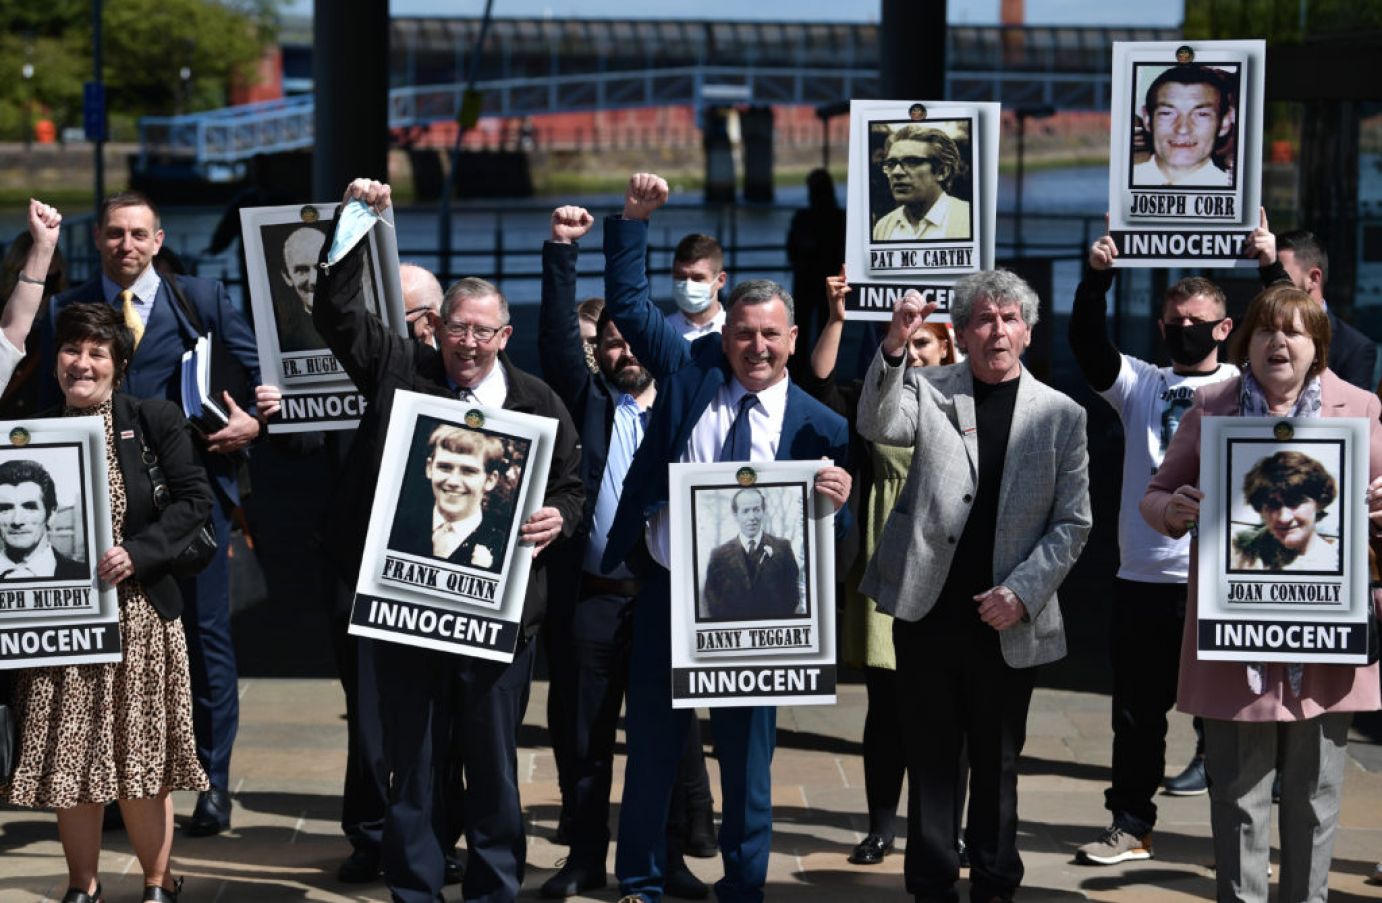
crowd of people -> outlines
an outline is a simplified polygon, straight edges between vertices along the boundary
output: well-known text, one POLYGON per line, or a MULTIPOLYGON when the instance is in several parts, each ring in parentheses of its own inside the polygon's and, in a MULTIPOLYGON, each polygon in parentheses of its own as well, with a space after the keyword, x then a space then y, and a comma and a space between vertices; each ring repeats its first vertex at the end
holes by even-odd
MULTIPOLYGON (((869 831, 848 859, 874 866, 893 851, 904 777, 908 791, 905 889, 919 901, 958 901, 964 867, 971 901, 1011 901, 1022 883, 1016 775, 1038 668, 1067 654, 1059 591, 1092 530, 1085 409, 1023 366, 1040 308, 1034 290, 1010 271, 984 271, 957 281, 945 325, 915 291, 901 296, 860 381, 836 380, 849 284, 845 271, 822 277, 824 308, 811 348, 801 347, 792 292, 766 279, 730 284, 718 241, 687 235, 674 252, 671 314, 656 306, 647 270, 649 221, 669 197, 665 180, 643 172, 629 179, 622 212, 603 221, 605 298, 576 299, 577 244, 598 224, 583 207, 558 206, 544 247, 539 334, 515 337, 504 293, 473 276, 445 288, 415 264, 401 267, 408 336, 392 333, 366 302, 363 243, 327 267, 332 235, 318 245, 310 324, 369 402, 357 430, 329 437, 340 473, 318 537, 349 730, 341 825, 352 849, 336 874, 345 883, 385 882, 395 901, 431 903, 457 881, 466 900, 514 900, 525 880, 526 834, 515 761, 540 636, 551 674, 547 716, 563 800, 557 839, 571 852, 540 893, 558 899, 606 887, 609 843, 623 903, 710 895, 683 857, 721 856, 720 901, 762 901, 771 843, 775 706, 712 707, 709 718, 721 774, 718 831, 696 713, 671 707, 671 562, 668 464, 816 460, 815 492, 833 505, 836 537, 860 540, 843 577, 843 661, 864 671, 868 705, 862 740, 869 831), (392 409, 400 389, 550 418, 558 424, 541 505, 519 527, 520 554, 533 555, 513 661, 502 662, 347 635, 371 511, 392 409), (624 709, 628 759, 616 837, 609 826, 616 726, 624 709), (504 352, 510 340, 537 343, 544 373, 526 374, 504 352)), ((103 902, 97 866, 102 825, 122 820, 144 873, 145 901, 177 903, 170 789, 199 791, 186 832, 215 835, 231 824, 228 769, 237 718, 225 551, 246 448, 267 430, 282 393, 261 382, 252 329, 216 282, 181 275, 160 256, 163 234, 154 202, 129 191, 104 201, 95 233, 102 273, 84 285, 46 297, 61 216, 36 200, 30 205, 27 250, 0 320, 0 381, 30 365, 41 416, 100 415, 105 425, 114 544, 90 564, 65 561, 35 526, 53 513, 51 478, 23 469, 0 480, 4 574, 44 577, 69 564, 118 591, 121 662, 19 670, 10 692, 21 722, 18 763, 4 790, 8 803, 56 810, 73 903, 103 902), (249 404, 224 395, 228 424, 207 436, 190 429, 177 406, 179 361, 188 341, 208 329, 220 337, 255 387, 249 404), (206 524, 219 549, 206 569, 189 576, 176 559, 206 524)), ((1113 763, 1108 827, 1076 853, 1089 866, 1151 858, 1171 708, 1195 715, 1200 747, 1171 790, 1209 794, 1219 900, 1266 901, 1271 801, 1280 798, 1280 900, 1325 900, 1352 713, 1381 708, 1377 666, 1210 662, 1195 657, 1197 560, 1189 535, 1200 517, 1200 430, 1203 416, 1367 417, 1371 425, 1366 508, 1382 524, 1382 404, 1371 390, 1376 347, 1323 306, 1328 257, 1310 233, 1272 234, 1264 217, 1249 242, 1264 284, 1235 333, 1223 292, 1209 279, 1190 276, 1167 289, 1157 327, 1172 364, 1164 367, 1120 352, 1107 335, 1105 301, 1118 248, 1108 235, 1093 243, 1070 317, 1069 342, 1085 380, 1120 416, 1126 437, 1119 518, 1120 562, 1111 609, 1113 763)), ((1340 492, 1333 478, 1286 450, 1258 463, 1241 488, 1263 523, 1233 540, 1243 567, 1314 567, 1338 540, 1315 529, 1340 492)), ((497 481, 501 451, 441 426, 429 435, 424 474, 436 502, 418 552, 491 569, 504 550, 485 538, 480 499, 497 481)), ((742 534, 715 551, 736 560, 765 544, 762 492, 744 490, 731 503, 742 534)), ((726 578, 711 602, 717 616, 773 601, 766 591, 750 600, 726 578)), ((381 212, 392 203, 389 185, 360 178, 344 194, 381 212)), ((895 170, 914 170, 900 136, 895 170)), ((786 544, 774 553, 784 574, 794 562, 786 544)))

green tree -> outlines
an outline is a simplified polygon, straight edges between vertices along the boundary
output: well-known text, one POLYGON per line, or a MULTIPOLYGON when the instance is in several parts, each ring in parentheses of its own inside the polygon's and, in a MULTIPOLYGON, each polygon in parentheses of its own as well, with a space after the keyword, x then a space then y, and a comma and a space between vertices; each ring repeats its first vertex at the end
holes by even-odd
MULTIPOLYGON (((236 78, 249 83, 265 48, 277 39, 279 0, 106 0, 103 4, 104 74, 111 117, 125 122, 139 116, 205 109, 226 104, 228 88, 236 78), (189 77, 185 82, 181 76, 185 67, 189 77)), ((81 124, 83 83, 91 79, 91 0, 5 0, 0 3, 0 139, 20 138, 27 118, 51 117, 60 128, 81 124), (32 79, 22 78, 25 63, 32 64, 32 79)))
POLYGON ((251 81, 264 49, 275 37, 277 28, 276 3, 263 1, 234 3, 205 0, 111 0, 104 7, 105 75, 112 104, 136 113, 168 113, 217 106, 226 103, 226 93, 233 79, 251 81), (183 82, 184 69, 191 78, 183 82))

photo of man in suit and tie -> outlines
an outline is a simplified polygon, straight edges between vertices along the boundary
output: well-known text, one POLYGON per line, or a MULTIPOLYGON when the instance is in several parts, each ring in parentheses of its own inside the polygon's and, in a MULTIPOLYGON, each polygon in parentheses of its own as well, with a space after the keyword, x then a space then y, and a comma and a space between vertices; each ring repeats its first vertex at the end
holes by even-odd
POLYGON ((88 564, 65 555, 54 547, 50 538, 50 520, 58 508, 55 482, 47 469, 37 461, 26 459, 9 459, 0 464, 0 581, 41 579, 82 580, 91 577, 88 564))
MULTIPOLYGON (((768 506, 764 491, 758 488, 743 488, 735 491, 729 504, 736 536, 711 550, 698 603, 698 620, 750 620, 804 617, 809 614, 802 598, 799 563, 791 541, 768 532, 768 506)), ((788 492, 797 491, 797 487, 787 487, 788 492)))
MULTIPOLYGON (((503 570, 512 517, 511 505, 505 505, 501 488, 508 471, 503 440, 492 434, 442 422, 431 429, 425 447, 425 459, 420 467, 410 461, 387 548, 394 551, 432 558, 496 573, 503 570), (430 492, 420 488, 424 481, 430 492)), ((427 429, 429 418, 419 418, 419 430, 427 429)), ((416 448, 412 457, 420 456, 416 448)))

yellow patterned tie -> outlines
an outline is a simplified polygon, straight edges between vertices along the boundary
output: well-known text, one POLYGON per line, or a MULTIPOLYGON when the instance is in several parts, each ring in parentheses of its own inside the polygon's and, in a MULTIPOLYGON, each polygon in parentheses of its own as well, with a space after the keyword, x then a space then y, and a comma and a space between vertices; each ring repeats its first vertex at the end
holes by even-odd
POLYGON ((124 290, 119 295, 125 325, 133 332, 134 343, 136 349, 145 331, 144 323, 134 305, 134 296, 131 290, 124 290))

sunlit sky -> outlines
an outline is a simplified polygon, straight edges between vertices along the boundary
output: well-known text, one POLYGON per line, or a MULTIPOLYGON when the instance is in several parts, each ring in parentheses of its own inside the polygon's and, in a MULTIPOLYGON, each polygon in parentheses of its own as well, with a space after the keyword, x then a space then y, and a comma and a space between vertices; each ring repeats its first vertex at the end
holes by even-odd
MULTIPOLYGON (((623 0, 494 0, 495 17, 530 17, 653 18, 871 22, 879 19, 881 2, 863 0, 843 4, 838 0, 759 0, 748 5, 741 0, 643 0, 635 5, 623 0)), ((1066 25, 1179 26, 1183 17, 1183 0, 1149 4, 1143 0, 1026 0, 1026 23, 1036 25, 1066 25)), ((391 13, 398 16, 478 17, 484 11, 484 0, 391 0, 391 13)), ((947 17, 952 24, 998 24, 1000 0, 950 0, 947 17)), ((288 0, 284 10, 291 15, 311 15, 314 0, 288 0)), ((322 0, 335 6, 340 0, 322 0)))

